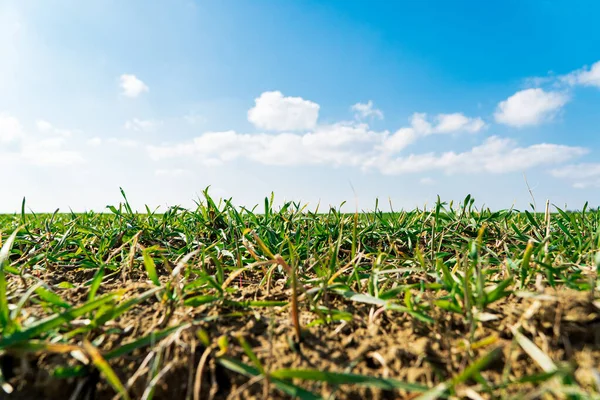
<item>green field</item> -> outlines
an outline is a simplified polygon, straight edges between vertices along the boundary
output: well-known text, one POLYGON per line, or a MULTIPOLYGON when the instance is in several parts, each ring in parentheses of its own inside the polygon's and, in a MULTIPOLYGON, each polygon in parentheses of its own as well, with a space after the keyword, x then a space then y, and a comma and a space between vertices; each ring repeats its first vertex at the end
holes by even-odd
POLYGON ((478 209, 470 196, 458 205, 440 202, 425 210, 344 214, 334 209, 306 210, 301 203, 288 203, 275 209, 272 196, 252 211, 206 195, 193 211, 175 207, 160 213, 135 213, 126 201, 102 213, 37 215, 30 213, 0 216, 2 247, 0 254, 0 399, 109 399, 117 397, 136 399, 220 399, 277 398, 324 399, 547 398, 581 399, 600 398, 600 302, 597 266, 600 262, 600 210, 584 208, 572 213, 550 206, 547 212, 478 209))

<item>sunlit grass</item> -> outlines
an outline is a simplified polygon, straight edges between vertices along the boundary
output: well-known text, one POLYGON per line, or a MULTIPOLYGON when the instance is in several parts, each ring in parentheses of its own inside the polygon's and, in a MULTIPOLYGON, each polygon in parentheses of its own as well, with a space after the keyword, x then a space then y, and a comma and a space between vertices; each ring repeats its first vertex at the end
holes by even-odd
MULTIPOLYGON (((600 233, 600 211, 584 208, 577 212, 547 212, 477 209, 470 195, 458 205, 437 202, 431 210, 421 210, 344 214, 335 209, 308 211, 299 203, 290 202, 276 209, 270 196, 260 211, 237 208, 228 200, 214 201, 207 192, 195 211, 174 207, 164 212, 134 213, 127 200, 100 213, 0 215, 2 247, 0 254, 0 360, 28 358, 34 367, 42 354, 67 354, 52 364, 51 378, 71 383, 75 391, 84 391, 84 382, 107 386, 123 398, 134 397, 135 385, 143 381, 140 397, 153 398, 161 381, 172 382, 175 368, 188 370, 176 380, 187 398, 200 398, 201 392, 219 397, 244 392, 311 399, 339 393, 339 399, 361 387, 430 399, 449 396, 490 398, 552 396, 567 398, 599 398, 600 374, 597 367, 572 365, 565 342, 547 340, 548 332, 561 328, 560 314, 546 333, 531 322, 544 300, 567 290, 588 294, 587 320, 574 321, 583 331, 600 329, 597 268, 600 233), (393 329, 406 321, 412 324, 409 331, 430 338, 447 329, 460 360, 441 367, 424 355, 418 365, 431 365, 433 381, 397 379, 388 367, 385 375, 352 372, 355 364, 331 365, 331 370, 283 365, 256 342, 252 332, 231 321, 266 319, 272 327, 259 334, 273 335, 274 323, 287 327, 282 342, 287 343, 289 353, 300 360, 314 348, 316 332, 336 332, 347 326, 372 328, 386 315, 393 329), (513 363, 510 352, 520 352, 537 369, 534 374, 513 363), (232 387, 219 389, 214 377, 217 366, 226 370, 232 387), (517 307, 531 297, 533 303, 513 318, 501 307, 517 307), (152 327, 140 326, 136 318, 153 314, 152 327), (596 383, 582 382, 583 371, 596 379, 596 383), (99 372, 101 382, 90 380, 99 372), (136 360, 130 369, 125 363, 136 360), (563 360, 551 359, 559 353, 563 360)), ((3 361, 0 370, 0 383, 5 393, 22 389, 23 372, 3 361)), ((589 343, 590 356, 598 363, 599 343, 589 343)))

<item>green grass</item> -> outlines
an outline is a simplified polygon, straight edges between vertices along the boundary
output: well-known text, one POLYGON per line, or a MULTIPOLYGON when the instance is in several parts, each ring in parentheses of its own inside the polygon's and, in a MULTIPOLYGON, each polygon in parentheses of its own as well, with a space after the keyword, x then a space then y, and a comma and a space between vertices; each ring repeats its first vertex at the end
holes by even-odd
MULTIPOLYGON (((161 389, 191 399, 210 392, 218 399, 244 392, 288 398, 342 398, 384 391, 426 399, 473 396, 488 398, 523 397, 600 398, 600 346, 583 333, 600 329, 597 267, 599 263, 600 211, 586 208, 571 213, 552 206, 553 212, 478 209, 470 196, 457 205, 439 202, 428 210, 344 214, 335 209, 308 211, 299 203, 289 202, 275 210, 273 195, 253 210, 235 207, 229 200, 214 201, 207 192, 194 211, 175 207, 163 212, 134 213, 127 200, 100 213, 0 215, 0 384, 5 392, 28 390, 18 360, 27 359, 35 374, 43 370, 69 390, 83 390, 83 382, 99 388, 98 397, 153 398, 161 389), (315 366, 307 361, 319 346, 330 347, 354 335, 368 335, 372 352, 340 363, 321 355, 315 366), (436 360, 429 349, 397 366, 395 357, 385 355, 387 339, 401 347, 400 354, 410 353, 413 343, 392 338, 399 334, 441 343, 436 360), (402 371, 424 367, 431 375, 413 380, 402 371), (581 349, 563 337, 577 331, 587 340, 581 349), (249 323, 265 323, 262 330, 247 328, 249 323), (377 367, 365 367, 370 356, 377 367), (590 366, 581 362, 582 357, 592 358, 590 366), (172 383, 164 389, 161 381, 172 383)), ((353 351, 348 345, 338 345, 341 353, 353 351)))

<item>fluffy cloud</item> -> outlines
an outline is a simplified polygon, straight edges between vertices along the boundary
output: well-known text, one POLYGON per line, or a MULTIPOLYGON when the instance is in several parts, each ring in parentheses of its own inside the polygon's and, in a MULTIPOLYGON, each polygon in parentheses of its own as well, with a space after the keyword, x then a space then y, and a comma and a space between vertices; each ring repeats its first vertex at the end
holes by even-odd
POLYGON ((98 137, 95 137, 88 139, 86 143, 91 146, 98 146, 102 144, 102 139, 98 137))
POLYGON ((588 86, 592 86, 600 88, 600 61, 598 61, 589 68, 587 66, 580 69, 572 72, 562 77, 561 80, 566 83, 572 86, 577 85, 588 86))
POLYGON ((133 98, 137 97, 144 92, 148 92, 149 88, 144 82, 139 79, 134 75, 130 74, 124 74, 120 76, 120 85, 123 90, 122 94, 128 97, 132 97, 133 98))
POLYGON ((50 123, 39 119, 36 123, 36 127, 41 134, 33 134, 24 130, 19 120, 15 117, 4 113, 0 113, 0 143, 7 143, 14 142, 15 146, 10 151, 4 152, 1 157, 2 161, 9 160, 14 163, 23 163, 27 165, 44 166, 65 166, 85 162, 79 152, 67 149, 68 145, 66 138, 71 135, 70 131, 56 128, 50 123))
POLYGON ((570 100, 567 94, 559 92, 547 92, 539 88, 532 88, 520 91, 499 103, 495 115, 496 122, 515 127, 522 127, 530 125, 537 125, 543 122, 551 120, 564 105, 570 100))
POLYGON ((320 106, 312 101, 305 100, 300 97, 284 97, 280 91, 263 92, 259 97, 255 99, 255 106, 248 111, 248 120, 258 128, 273 131, 302 131, 309 130, 315 127, 317 122, 320 106))
POLYGON ((43 120, 38 120, 36 123, 36 125, 39 131, 43 132, 47 132, 51 131, 53 127, 52 124, 47 121, 43 120))
MULTIPOLYGON (((447 173, 473 173, 486 172, 499 174, 525 170, 539 166, 560 164, 586 154, 587 149, 562 145, 542 143, 520 148, 513 140, 492 136, 481 145, 461 153, 456 152, 412 154, 401 157, 395 157, 389 152, 382 151, 392 138, 397 138, 398 132, 390 136, 388 132, 373 132, 365 125, 335 124, 304 135, 287 133, 275 134, 241 134, 231 131, 206 133, 189 142, 166 146, 148 146, 147 150, 150 157, 155 160, 170 159, 182 157, 193 157, 205 165, 218 165, 237 159, 245 159, 267 165, 319 165, 352 166, 367 170, 375 169, 386 175, 395 175, 437 170, 447 173)), ((412 132, 410 128, 404 128, 404 132, 412 132)))
POLYGON ((161 121, 147 120, 142 120, 135 118, 127 121, 124 125, 125 129, 142 132, 149 132, 154 131, 157 127, 161 125, 161 121))
POLYGON ((380 119, 384 119, 383 113, 381 110, 373 108, 373 103, 371 99, 366 103, 357 103, 351 106, 351 110, 356 112, 355 117, 358 119, 364 119, 370 117, 376 117, 380 119))
MULTIPOLYGON (((520 148, 514 140, 491 136, 481 145, 461 153, 456 152, 412 154, 405 156, 394 155, 421 134, 423 118, 418 116, 413 127, 403 128, 391 135, 388 131, 378 132, 370 130, 367 124, 355 123, 341 123, 318 127, 314 131, 303 134, 282 133, 276 134, 241 134, 234 131, 208 132, 191 141, 177 144, 147 147, 148 155, 155 160, 190 157, 207 166, 219 165, 234 160, 243 159, 266 165, 287 166, 310 165, 350 166, 366 170, 376 170, 388 175, 394 175, 432 171, 439 171, 447 173, 473 173, 486 172, 499 174, 513 172, 546 165, 554 165, 571 160, 587 153, 585 148, 543 143, 520 148)), ((426 131, 436 131, 439 122, 426 131)))
POLYGON ((73 132, 69 130, 63 129, 58 128, 54 126, 49 122, 44 120, 38 120, 36 123, 37 130, 41 132, 48 135, 53 135, 63 137, 68 137, 72 136, 73 132))
POLYGON ((55 137, 41 140, 27 140, 23 145, 21 152, 21 157, 29 164, 39 166, 69 166, 83 163, 84 159, 79 152, 64 149, 66 142, 64 137, 55 137))
POLYGON ((103 139, 99 137, 93 137, 86 141, 87 145, 95 147, 105 144, 115 147, 128 148, 134 148, 139 146, 141 144, 137 141, 132 139, 126 138, 119 138, 111 137, 107 139, 103 139))
MULTIPOLYGON (((367 170, 374 170, 391 175, 431 171, 440 171, 446 173, 474 173, 478 172, 501 173, 520 171, 539 166, 560 164, 587 153, 585 148, 543 143, 520 148, 515 141, 494 136, 468 151, 458 153, 451 151, 440 154, 428 153, 403 155, 405 148, 419 139, 432 135, 460 133, 476 133, 486 128, 486 123, 479 117, 468 117, 461 113, 439 114, 431 117, 424 113, 416 113, 411 116, 409 126, 402 127, 393 133, 373 130, 358 118, 354 121, 317 126, 318 105, 299 98, 284 97, 280 92, 267 92, 256 99, 256 106, 249 111, 249 119, 260 126, 276 130, 284 129, 288 132, 247 134, 234 131, 207 132, 189 141, 177 143, 146 146, 150 158, 154 160, 189 158, 207 166, 219 165, 236 160, 247 160, 266 165, 283 166, 317 165, 346 166, 367 170), (314 113, 309 122, 304 118, 299 117, 309 110, 314 113), (293 130, 307 130, 308 126, 313 128, 302 133, 289 132, 293 130)), ((360 112, 359 117, 373 115, 373 104, 369 103, 351 106, 354 110, 360 112)), ((426 179, 421 184, 432 183, 426 179)), ((165 177, 167 172, 160 172, 165 177)))
POLYGON ((514 140, 492 136, 487 139, 482 145, 477 146, 466 152, 456 153, 451 151, 440 154, 429 153, 419 154, 412 154, 408 156, 392 158, 383 156, 373 158, 365 164, 365 168, 374 168, 385 174, 392 175, 438 170, 448 173, 476 173, 480 172, 499 173, 506 173, 520 171, 539 166, 562 163, 585 154, 589 151, 585 148, 543 143, 525 147, 518 147, 514 140))
POLYGON ((4 113, 0 113, 0 143, 8 143, 13 142, 19 139, 23 136, 23 129, 18 119, 14 117, 4 113))
POLYGON ((410 127, 406 127, 398 130, 395 133, 384 138, 380 146, 377 147, 378 150, 385 153, 396 153, 404 149, 417 140, 418 136, 416 128, 410 127))
POLYGON ((460 113, 454 113, 452 114, 441 114, 437 116, 437 125, 435 128, 435 133, 449 133, 463 131, 474 133, 479 131, 485 127, 485 124, 481 118, 469 118, 460 113))
POLYGON ((600 187, 600 163, 582 163, 569 165, 551 170, 551 174, 555 177, 567 180, 573 182, 573 187, 577 188, 600 187))
POLYGON ((428 118, 426 113, 414 113, 410 120, 410 127, 404 127, 398 130, 392 135, 386 137, 381 145, 377 148, 385 153, 395 153, 402 150, 414 142, 420 137, 435 134, 446 134, 464 132, 475 133, 487 127, 481 118, 470 118, 461 113, 443 114, 438 114, 431 122, 428 118))
POLYGON ((369 129, 368 125, 359 123, 339 123, 331 125, 320 126, 311 132, 304 134, 281 133, 277 134, 241 134, 234 131, 216 132, 207 132, 191 141, 172 145, 154 146, 148 146, 147 150, 150 157, 156 160, 186 156, 193 156, 205 164, 214 165, 233 160, 243 158, 267 165, 313 165, 317 164, 346 165, 359 165, 376 143, 380 142, 389 132, 376 132, 369 129))
POLYGON ((137 141, 130 139, 113 138, 109 138, 107 141, 108 144, 114 145, 119 147, 123 147, 132 148, 136 147, 140 144, 137 141))
POLYGON ((411 128, 415 130, 415 133, 423 135, 452 133, 461 132, 466 132, 475 133, 481 130, 485 127, 485 124, 481 118, 470 118, 461 113, 443 114, 439 114, 433 119, 433 123, 427 119, 427 113, 414 113, 411 119, 411 128))

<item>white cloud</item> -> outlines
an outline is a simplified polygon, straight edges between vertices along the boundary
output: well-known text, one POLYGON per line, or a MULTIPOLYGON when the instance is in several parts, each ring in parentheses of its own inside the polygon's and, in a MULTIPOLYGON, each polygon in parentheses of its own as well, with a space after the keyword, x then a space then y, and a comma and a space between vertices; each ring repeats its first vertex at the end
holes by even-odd
POLYGON ((153 131, 163 123, 161 121, 149 120, 141 120, 137 118, 132 119, 127 121, 124 125, 125 129, 136 131, 145 132, 149 132, 153 131))
POLYGON ((23 128, 18 119, 10 115, 4 113, 0 113, 0 143, 9 143, 15 141, 23 136, 23 128))
POLYGON ((526 88, 538 88, 545 85, 555 82, 557 78, 554 74, 550 71, 548 76, 537 76, 525 78, 523 84, 526 88))
POLYGON ((429 121, 426 113, 414 113, 411 119, 411 126, 415 131, 417 133, 422 135, 454 133, 459 132, 464 132, 475 133, 480 131, 486 127, 484 121, 480 118, 470 118, 461 113, 443 114, 439 114, 434 118, 433 123, 429 121))
POLYGON ((111 144, 120 147, 126 147, 131 148, 136 147, 140 144, 136 141, 131 139, 110 138, 109 138, 107 141, 108 144, 111 144))
POLYGON ((130 74, 123 74, 120 78, 120 84, 122 89, 125 96, 134 98, 138 96, 144 92, 148 92, 149 90, 148 86, 134 75, 130 74))
POLYGON ((499 174, 520 171, 539 166, 562 163, 583 155, 589 151, 585 148, 543 143, 525 147, 518 147, 513 140, 491 136, 483 144, 463 153, 447 152, 440 154, 431 153, 413 154, 403 157, 391 158, 385 155, 380 155, 371 159, 363 166, 367 169, 374 168, 385 174, 392 175, 438 170, 448 173, 475 173, 486 172, 499 174))
POLYGON ((573 182, 573 187, 581 189, 591 187, 600 187, 600 163, 581 163, 579 164, 573 164, 554 169, 550 171, 552 176, 573 182))
POLYGON ((373 148, 376 143, 380 143, 383 138, 389 134, 387 131, 381 132, 372 131, 366 124, 348 122, 316 127, 314 131, 304 134, 281 133, 277 134, 241 134, 234 131, 216 132, 207 132, 191 141, 172 145, 148 146, 147 150, 150 157, 156 160, 186 156, 195 158, 205 165, 217 165, 233 160, 243 158, 267 165, 307 165, 326 164, 339 166, 344 165, 359 165, 373 148))
POLYGON ((102 139, 98 137, 94 137, 87 140, 87 144, 91 146, 98 146, 102 144, 102 139))
POLYGON ((572 72, 562 77, 561 80, 566 83, 572 86, 578 85, 587 86, 592 86, 600 88, 600 61, 598 61, 589 68, 586 66, 578 70, 572 72))
POLYGON ((37 121, 36 126, 43 136, 33 135, 24 130, 20 121, 16 118, 7 114, 0 114, 0 143, 6 143, 15 142, 16 146, 11 150, 2 154, 2 158, 17 164, 22 163, 27 165, 44 166, 63 166, 76 164, 84 162, 83 158, 78 152, 65 149, 67 143, 65 138, 70 135, 70 131, 63 130, 55 128, 49 123, 41 120, 37 121))
POLYGON ((72 136, 73 132, 69 130, 58 128, 54 126, 49 122, 45 120, 37 120, 36 123, 37 130, 41 132, 48 135, 54 135, 62 137, 68 137, 72 136))
POLYGON ((466 117, 461 113, 443 114, 439 114, 433 119, 433 123, 429 121, 426 113, 414 113, 410 119, 410 127, 404 127, 399 129, 392 135, 386 137, 378 148, 381 151, 385 153, 395 153, 400 151, 412 144, 420 137, 435 134, 447 134, 461 132, 475 133, 485 128, 486 125, 481 118, 474 118, 466 117))
POLYGON ((52 130, 52 124, 47 121, 43 120, 38 120, 36 123, 36 125, 39 131, 44 132, 48 132, 52 130))
POLYGON ((263 92, 259 97, 255 99, 255 106, 248 111, 248 120, 258 128, 273 131, 302 131, 311 129, 315 127, 317 122, 320 106, 312 101, 305 100, 300 97, 284 97, 280 91, 263 92))
POLYGON ((392 135, 384 138, 383 142, 378 148, 378 150, 388 153, 395 153, 400 151, 407 147, 411 144, 416 141, 418 137, 417 130, 412 127, 406 127, 398 130, 392 135))
POLYGON ((495 115, 496 122, 516 127, 522 127, 530 125, 536 125, 551 120, 557 113, 570 99, 567 94, 559 92, 547 92, 539 88, 532 88, 520 91, 499 103, 495 115))
POLYGON ((38 130, 42 135, 26 132, 18 119, 7 114, 0 114, 0 143, 16 142, 16 146, 10 151, 3 154, 2 157, 11 160, 15 163, 23 163, 27 165, 44 166, 65 166, 83 163, 84 160, 80 153, 76 151, 65 149, 67 142, 66 138, 71 135, 71 131, 56 128, 46 121, 39 120, 35 123, 38 130))
MULTIPOLYGON (((341 122, 328 125, 315 125, 319 110, 316 106, 313 120, 308 124, 297 123, 298 119, 289 120, 286 113, 289 109, 288 103, 305 105, 306 100, 285 98, 280 92, 269 92, 256 99, 257 106, 249 112, 249 118, 257 122, 256 115, 277 117, 262 124, 274 129, 288 129, 313 126, 308 132, 300 133, 287 132, 246 134, 233 131, 207 132, 190 141, 167 144, 145 146, 149 157, 155 161, 186 157, 207 166, 214 166, 237 160, 247 160, 266 165, 289 166, 312 165, 344 166, 379 171, 384 174, 392 175, 432 171, 440 171, 446 173, 474 173, 485 172, 498 174, 524 170, 545 165, 556 165, 573 159, 587 153, 587 149, 548 143, 537 144, 520 148, 514 140, 491 136, 482 144, 462 153, 450 151, 439 154, 431 153, 400 155, 408 146, 423 137, 438 134, 450 134, 462 132, 475 133, 488 127, 481 118, 468 117, 461 113, 440 114, 430 117, 424 113, 414 113, 410 119, 410 125, 399 129, 393 133, 386 131, 373 131, 368 124, 359 121, 341 122)), ((424 185, 436 183, 430 179, 423 179, 420 183, 424 185)), ((372 105, 367 104, 362 110, 372 110, 372 105)), ((167 176, 167 172, 162 170, 161 175, 167 176)), ((301 112, 293 114, 297 117, 301 112)))
MULTIPOLYGON (((420 115, 416 115, 413 126, 403 128, 391 135, 388 131, 378 132, 370 130, 366 123, 341 123, 317 127, 314 131, 303 134, 282 133, 276 134, 241 134, 234 131, 216 132, 207 132, 191 141, 181 143, 147 146, 148 155, 156 161, 175 158, 188 157, 206 166, 220 165, 235 160, 243 159, 266 165, 288 166, 311 165, 349 166, 367 170, 375 169, 384 174, 393 175, 431 171, 439 171, 447 173, 508 173, 546 165, 554 165, 571 160, 587 153, 585 148, 543 143, 520 148, 514 140, 492 136, 479 145, 466 152, 458 153, 451 151, 440 154, 429 153, 394 156, 422 134, 417 132, 434 132, 440 124, 431 125, 420 115)), ((422 184, 432 183, 425 179, 422 184)))
POLYGON ((580 164, 568 165, 561 168, 555 169, 551 171, 552 175, 556 177, 562 178, 581 179, 586 179, 600 177, 600 163, 582 163, 580 164))
POLYGON ((69 166, 83 163, 84 159, 78 151, 64 150, 65 140, 62 136, 39 140, 27 140, 23 145, 21 152, 21 156, 28 164, 39 166, 69 166))
POLYGON ((427 121, 427 113, 414 113, 410 119, 411 123, 411 128, 417 133, 425 135, 433 133, 433 129, 431 123, 427 121))
POLYGON ((234 131, 216 132, 207 132, 191 141, 180 143, 147 146, 148 155, 155 160, 183 157, 191 157, 205 165, 220 165, 232 160, 244 159, 267 165, 322 165, 363 167, 383 157, 390 157, 404 149, 420 137, 435 134, 445 134, 464 131, 477 132, 486 126, 480 118, 469 118, 460 113, 448 114, 441 114, 429 121, 426 114, 415 113, 411 118, 411 126, 402 128, 392 134, 388 131, 372 131, 368 124, 357 121, 315 126, 311 131, 301 134, 288 132, 272 134, 261 133, 253 134, 238 133, 234 131))
POLYGON ((464 131, 474 133, 479 131, 485 127, 484 121, 480 118, 469 118, 460 113, 455 113, 451 114, 439 114, 436 119, 438 123, 435 129, 436 133, 447 133, 460 131, 464 131))
POLYGON ((358 119, 364 119, 370 117, 376 117, 380 119, 384 118, 383 112, 381 110, 373 108, 373 103, 371 99, 366 103, 357 103, 351 106, 351 110, 356 112, 355 117, 358 119))

